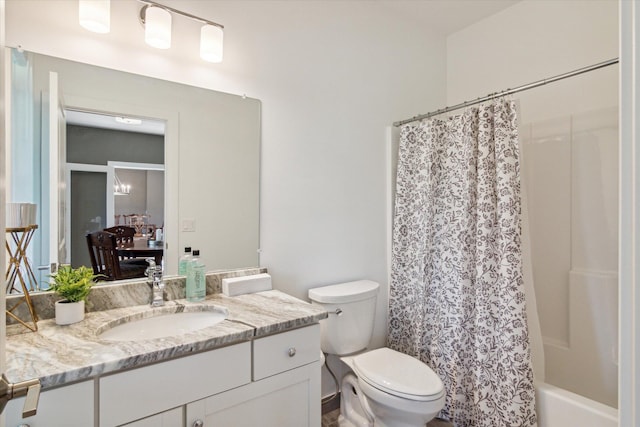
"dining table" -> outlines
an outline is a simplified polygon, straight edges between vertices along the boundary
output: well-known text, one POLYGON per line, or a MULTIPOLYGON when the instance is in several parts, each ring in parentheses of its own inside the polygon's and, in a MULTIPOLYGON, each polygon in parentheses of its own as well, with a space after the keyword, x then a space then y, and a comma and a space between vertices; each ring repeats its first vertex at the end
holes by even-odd
POLYGON ((134 239, 132 243, 125 243, 117 247, 118 255, 124 258, 141 258, 154 257, 156 265, 161 265, 163 254, 163 248, 164 244, 162 242, 158 242, 144 238, 140 239, 134 239))

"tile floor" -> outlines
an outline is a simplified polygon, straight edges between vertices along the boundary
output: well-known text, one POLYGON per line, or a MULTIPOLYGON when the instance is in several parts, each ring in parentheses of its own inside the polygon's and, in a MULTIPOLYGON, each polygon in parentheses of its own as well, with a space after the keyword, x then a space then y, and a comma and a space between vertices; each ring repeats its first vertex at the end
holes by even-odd
MULTIPOLYGON (((322 427, 338 427, 338 418, 340 411, 337 409, 323 415, 322 420, 322 427)), ((435 419, 427 423, 427 427, 452 427, 452 424, 446 421, 435 419)))

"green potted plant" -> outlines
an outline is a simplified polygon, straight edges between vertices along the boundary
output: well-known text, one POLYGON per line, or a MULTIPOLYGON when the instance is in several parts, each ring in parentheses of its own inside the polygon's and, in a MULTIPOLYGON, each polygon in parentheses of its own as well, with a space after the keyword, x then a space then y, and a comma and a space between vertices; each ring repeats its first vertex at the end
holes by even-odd
POLYGON ((53 280, 49 289, 53 291, 64 299, 55 302, 55 315, 56 323, 60 325, 66 325, 78 322, 84 319, 85 305, 85 301, 95 280, 99 276, 94 274, 92 269, 85 266, 74 268, 69 265, 61 265, 56 273, 50 276, 53 280))

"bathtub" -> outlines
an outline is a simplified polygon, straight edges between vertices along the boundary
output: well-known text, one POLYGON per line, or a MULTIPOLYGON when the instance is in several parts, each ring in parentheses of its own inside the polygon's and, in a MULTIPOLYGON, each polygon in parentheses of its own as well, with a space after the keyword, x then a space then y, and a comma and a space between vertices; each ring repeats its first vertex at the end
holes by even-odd
POLYGON ((536 397, 538 413, 538 427, 618 427, 618 410, 603 404, 546 383, 536 383, 536 397))

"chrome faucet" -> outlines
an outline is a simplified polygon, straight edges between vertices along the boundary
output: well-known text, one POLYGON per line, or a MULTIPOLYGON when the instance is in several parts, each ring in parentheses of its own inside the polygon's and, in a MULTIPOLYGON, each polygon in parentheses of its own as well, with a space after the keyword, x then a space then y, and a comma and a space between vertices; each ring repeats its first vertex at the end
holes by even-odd
POLYGON ((147 258, 146 260, 149 266, 146 270, 147 279, 147 283, 152 289, 150 305, 154 307, 164 306, 164 290, 165 286, 163 280, 163 275, 162 266, 156 266, 155 259, 153 258, 147 258))

